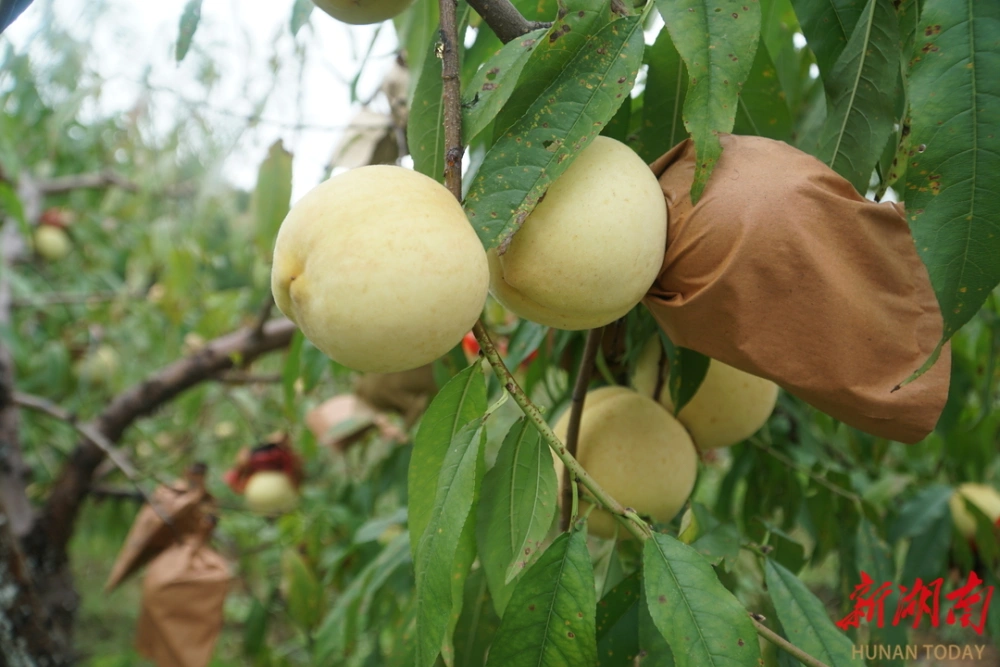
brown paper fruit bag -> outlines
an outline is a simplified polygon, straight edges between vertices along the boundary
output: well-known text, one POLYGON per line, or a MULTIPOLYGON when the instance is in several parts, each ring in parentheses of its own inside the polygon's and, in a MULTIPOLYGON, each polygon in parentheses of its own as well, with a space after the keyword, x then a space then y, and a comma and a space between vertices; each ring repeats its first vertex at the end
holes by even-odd
POLYGON ((134 521, 112 568, 105 586, 106 591, 111 592, 122 582, 140 569, 181 537, 191 534, 206 535, 213 526, 211 516, 214 511, 214 501, 205 490, 202 479, 190 476, 187 480, 179 480, 170 486, 162 485, 155 490, 150 498, 156 509, 147 504, 141 508, 134 521), (170 525, 166 524, 161 517, 169 519, 170 525))
POLYGON ((950 368, 950 348, 925 375, 896 391, 892 390, 926 361, 942 335, 942 317, 925 268, 918 256, 900 205, 867 201, 845 180, 820 161, 784 143, 760 137, 720 135, 724 151, 699 202, 692 206, 690 194, 696 156, 690 139, 678 145, 651 165, 666 198, 670 222, 663 268, 643 301, 673 342, 750 373, 773 380, 783 388, 843 422, 875 435, 911 443, 927 435, 934 427, 947 398, 950 368))
POLYGON ((182 542, 173 544, 150 563, 143 582, 141 612, 137 627, 136 646, 140 654, 154 662, 159 667, 203 667, 209 663, 223 623, 223 607, 232 577, 228 565, 223 557, 206 545, 201 537, 191 536, 182 542))

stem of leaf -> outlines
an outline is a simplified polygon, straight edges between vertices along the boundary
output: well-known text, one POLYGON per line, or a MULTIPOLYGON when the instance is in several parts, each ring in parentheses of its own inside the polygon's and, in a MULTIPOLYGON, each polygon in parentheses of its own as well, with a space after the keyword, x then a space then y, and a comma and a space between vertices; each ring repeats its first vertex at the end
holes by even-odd
POLYGON ((763 616, 750 612, 749 614, 754 625, 760 635, 777 647, 783 650, 798 660, 807 667, 829 667, 825 663, 800 649, 786 640, 762 623, 763 616))
MULTIPOLYGON (((576 457, 581 419, 587 392, 590 382, 596 356, 602 340, 603 326, 589 331, 587 336, 583 354, 572 393, 569 422, 566 437, 566 450, 570 456, 576 457)), ((567 531, 571 525, 571 517, 575 516, 574 498, 576 481, 572 475, 563 475, 563 486, 561 490, 562 502, 562 509, 560 519, 560 530, 567 531)))
POLYGON ((557 437, 537 407, 531 402, 505 365, 481 322, 476 322, 473 332, 484 355, 502 383, 507 389, 518 405, 539 431, 542 438, 565 465, 568 473, 575 475, 580 483, 586 488, 600 506, 616 516, 636 538, 643 541, 651 535, 651 529, 633 510, 626 508, 607 493, 567 451, 565 446, 557 437))

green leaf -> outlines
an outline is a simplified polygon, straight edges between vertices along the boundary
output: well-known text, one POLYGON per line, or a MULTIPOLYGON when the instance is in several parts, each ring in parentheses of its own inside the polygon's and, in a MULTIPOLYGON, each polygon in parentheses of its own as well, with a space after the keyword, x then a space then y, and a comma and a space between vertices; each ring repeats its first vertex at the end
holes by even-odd
POLYGON ((745 3, 741 0, 658 0, 657 5, 676 48, 685 62, 689 78, 689 85, 684 104, 684 125, 694 140, 697 160, 691 194, 692 203, 696 203, 700 197, 722 150, 718 134, 732 132, 738 105, 738 95, 751 70, 761 27, 761 16, 759 3, 745 3))
POLYGON ((493 120, 514 92, 520 74, 533 51, 547 31, 542 29, 533 31, 513 40, 505 45, 484 63, 482 67, 472 76, 463 93, 462 107, 463 111, 463 143, 468 144, 493 120))
POLYGON ((498 453, 495 465, 487 472, 483 482, 483 500, 479 509, 476 532, 481 563, 486 573, 496 612, 501 616, 513 590, 511 583, 535 557, 551 525, 556 511, 557 483, 549 448, 543 443, 535 426, 526 418, 522 418, 511 427, 498 453))
POLYGON ((286 600, 289 619, 307 633, 320 619, 323 612, 324 590, 310 566, 299 552, 294 548, 285 550, 282 556, 282 567, 284 583, 286 588, 286 600))
POLYGON ((693 398, 707 374, 711 360, 709 357, 690 349, 675 346, 661 329, 658 334, 668 359, 669 371, 667 385, 676 416, 693 398))
MULTIPOLYGON (((896 570, 890 550, 880 539, 875 526, 866 518, 862 517, 857 529, 855 558, 857 570, 868 574, 874 581, 873 585, 877 587, 887 582, 892 583, 896 581, 896 570)), ((896 645, 905 645, 907 641, 907 633, 905 625, 891 625, 892 618, 888 618, 881 629, 873 622, 869 627, 871 644, 896 645)), ((885 613, 891 617, 898 605, 899 595, 898 588, 893 586, 890 593, 884 600, 885 613)), ((885 660, 878 659, 869 662, 870 667, 884 667, 889 666, 902 667, 904 661, 891 659, 885 660)))
POLYGON ((1000 94, 1000 49, 1000 4, 993 2, 956 3, 945 0, 926 0, 920 16, 909 83, 912 153, 907 167, 905 193, 907 214, 918 251, 927 268, 944 318, 943 341, 971 319, 1000 280, 1000 200, 997 196, 996 179, 1000 169, 1000 104, 995 103, 1000 94))
POLYGON ((824 83, 827 94, 826 118, 818 143, 817 157, 851 182, 860 193, 866 193, 873 169, 878 161, 893 126, 899 63, 899 25, 891 0, 870 0, 847 44, 824 83))
POLYGON ((271 253, 279 227, 290 210, 292 183, 292 154, 285 149, 280 139, 269 147, 268 155, 260 165, 254 197, 254 207, 257 230, 256 236, 260 250, 266 253, 271 253))
POLYGON ((767 48, 757 48, 752 68, 738 100, 739 107, 733 130, 735 134, 762 136, 778 140, 790 140, 792 131, 792 117, 779 79, 777 70, 767 48))
POLYGON ((462 615, 454 631, 454 639, 456 655, 455 663, 461 667, 483 665, 485 661, 486 653, 495 636, 500 624, 500 619, 494 611, 485 574, 482 568, 477 568, 470 573, 466 584, 462 615))
POLYGON ((635 572, 615 586, 598 602, 596 613, 596 633, 598 644, 598 667, 631 667, 636 656, 639 652, 639 614, 642 585, 639 571, 635 572))
POLYGON ((480 459, 485 443, 482 417, 465 425, 452 439, 441 467, 433 510, 419 543, 414 561, 415 566, 417 618, 416 667, 432 667, 440 652, 450 625, 453 605, 452 574, 462 535, 473 505, 480 459))
POLYGON ((477 361, 455 376, 439 391, 423 416, 415 438, 408 473, 408 524, 411 537, 411 548, 415 555, 417 547, 432 514, 442 467, 452 441, 461 428, 484 414, 487 406, 486 384, 481 364, 477 361))
POLYGON ((576 531, 558 537, 518 582, 489 653, 486 667, 573 667, 596 664, 595 593, 592 567, 586 544, 586 531, 576 531))
POLYGON ((607 25, 582 45, 557 79, 497 141, 487 155, 470 188, 465 203, 469 218, 486 248, 500 246, 502 250, 536 205, 552 182, 567 169, 573 160, 593 139, 627 98, 641 63, 643 44, 642 25, 638 17, 627 17, 607 25))
POLYGON ((912 537, 906 556, 903 567, 902 581, 912 583, 918 578, 930 580, 940 576, 947 566, 948 554, 952 539, 953 523, 950 510, 939 514, 924 526, 923 530, 912 537))
POLYGON ((600 134, 604 136, 612 138, 623 143, 627 142, 630 129, 631 120, 632 102, 631 98, 626 98, 625 101, 607 124, 605 125, 600 134))
POLYGON ((638 133, 637 153, 647 162, 652 162, 672 147, 687 137, 687 131, 684 126, 682 111, 688 84, 684 64, 672 41, 668 30, 662 29, 651 46, 647 47, 646 57, 648 62, 646 85, 643 95, 642 124, 638 133))
MULTIPOLYGON (((266 639, 270 616, 268 612, 268 605, 253 596, 250 610, 243 625, 243 653, 251 658, 260 656, 266 648, 266 639)), ((267 601, 271 600, 269 595, 267 601)))
MULTIPOLYGON (((414 169, 440 182, 444 179, 445 148, 442 67, 444 62, 436 54, 437 41, 432 39, 427 46, 427 56, 420 71, 413 97, 407 129, 407 141, 414 164, 414 169)), ((463 34, 467 22, 470 9, 466 3, 461 3, 458 14, 459 34, 463 34)), ((458 47, 460 57, 464 47, 459 43, 458 47)))
POLYGON ((512 97, 497 116, 495 127, 495 137, 499 137, 527 111, 560 76, 579 51, 596 32, 610 20, 611 15, 608 3, 597 0, 581 0, 574 4, 573 11, 560 13, 545 36, 536 47, 523 69, 516 88, 517 95, 512 97))
POLYGON ((953 487, 943 484, 932 484, 921 489, 911 498, 902 505, 898 516, 890 527, 888 538, 891 544, 903 538, 916 536, 923 533, 931 524, 949 511, 949 501, 954 491, 953 487))
POLYGON ((443 88, 442 73, 442 60, 433 55, 434 43, 429 46, 431 53, 422 69, 414 92, 407 129, 407 141, 414 164, 414 170, 430 177, 439 182, 443 182, 444 174, 444 156, 445 148, 442 95, 443 88))
POLYGON ((438 38, 437 34, 439 23, 439 0, 416 0, 405 13, 405 28, 399 42, 404 45, 407 56, 407 65, 412 82, 418 82, 422 77, 425 64, 428 54, 431 61, 438 61, 438 76, 440 80, 440 60, 433 55, 434 45, 438 38))
POLYGON ((802 32, 815 56, 821 75, 827 78, 841 54, 845 49, 866 5, 865 0, 791 0, 800 23, 802 32))
POLYGON ((669 645, 656 626, 651 615, 645 591, 644 589, 640 594, 638 614, 638 631, 639 647, 644 656, 640 663, 642 667, 675 667, 674 657, 669 645))
POLYGON ((741 546, 739 532, 732 523, 723 524, 713 517, 708 509, 699 503, 692 503, 691 510, 694 518, 692 524, 696 529, 696 537, 693 542, 687 542, 687 532, 682 540, 703 556, 714 565, 724 562, 725 570, 731 570, 738 559, 741 546))
POLYGON ((507 354, 504 360, 506 365, 510 368, 516 368, 532 354, 538 350, 549 330, 546 326, 528 320, 522 319, 509 340, 507 354))
POLYGON ((312 0, 295 0, 290 20, 290 29, 293 36, 296 36, 300 29, 308 22, 315 5, 312 0))
POLYGON ((182 13, 179 23, 179 31, 178 38, 175 49, 175 58, 178 63, 182 61, 186 56, 190 48, 195 33, 200 21, 202 0, 188 0, 182 13))
POLYGON ((678 667, 757 667, 760 656, 757 634, 745 609, 721 583, 710 565, 694 549, 667 535, 655 534, 644 544, 643 561, 647 606, 655 626, 671 648, 678 667))
POLYGON ((358 573, 347 588, 341 592, 316 633, 316 647, 314 653, 318 664, 334 664, 336 656, 356 640, 349 626, 356 626, 358 617, 366 613, 375 594, 400 567, 410 561, 410 540, 408 531, 399 535, 358 573))
POLYGON ((780 565, 768 559, 765 566, 766 585, 786 636, 792 644, 831 667, 864 667, 863 661, 853 658, 853 642, 837 628, 829 617, 823 603, 791 572, 780 565))

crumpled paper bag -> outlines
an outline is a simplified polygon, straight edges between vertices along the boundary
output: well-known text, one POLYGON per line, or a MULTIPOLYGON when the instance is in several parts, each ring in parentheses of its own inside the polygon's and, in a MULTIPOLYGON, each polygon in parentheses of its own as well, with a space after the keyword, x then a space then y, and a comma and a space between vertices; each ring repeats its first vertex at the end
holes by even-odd
POLYGON ((140 654, 154 662, 159 667, 203 667, 209 663, 224 621, 223 606, 232 578, 228 564, 224 558, 205 544, 202 536, 192 535, 170 546, 154 559, 147 569, 142 588, 142 608, 137 627, 136 647, 140 654))
POLYGON ((698 203, 692 206, 690 194, 695 162, 694 145, 687 139, 652 164, 666 198, 669 220, 667 245, 662 270, 643 301, 673 342, 750 373, 773 380, 783 388, 843 422, 871 434, 910 443, 925 437, 934 427, 946 401, 950 375, 950 349, 945 347, 938 362, 920 378, 896 391, 891 391, 924 363, 942 335, 942 317, 925 268, 917 254, 901 205, 867 201, 845 180, 820 161, 784 143, 760 137, 720 135, 724 150, 698 203))
POLYGON ((201 479, 180 480, 171 485, 162 485, 151 494, 150 499, 156 506, 157 511, 147 504, 141 508, 114 563, 105 586, 106 592, 111 592, 126 579, 140 569, 181 537, 190 534, 204 535, 211 531, 214 524, 212 517, 215 502, 203 487, 203 470, 201 479), (171 522, 169 526, 161 519, 161 514, 171 522))

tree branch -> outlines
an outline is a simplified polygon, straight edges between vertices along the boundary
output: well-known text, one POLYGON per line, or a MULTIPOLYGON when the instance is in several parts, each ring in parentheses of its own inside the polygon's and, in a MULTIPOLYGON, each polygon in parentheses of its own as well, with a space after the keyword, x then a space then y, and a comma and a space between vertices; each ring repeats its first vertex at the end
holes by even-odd
MULTIPOLYGON (((166 367, 114 398, 89 426, 111 443, 118 440, 129 425, 137 419, 150 413, 183 392, 234 367, 247 364, 263 354, 286 347, 290 343, 295 327, 288 319, 269 321, 257 337, 252 327, 244 328, 211 341, 201 350, 166 367)), ((67 546, 82 502, 87 495, 93 474, 104 458, 105 452, 88 439, 77 444, 63 468, 43 509, 41 517, 35 523, 26 541, 29 557, 43 566, 46 570, 59 567, 65 562, 67 546)))
POLYGON ((501 41, 505 44, 533 30, 551 28, 551 22, 528 21, 508 0, 469 0, 469 4, 483 19, 501 41))
POLYGON ((442 44, 443 116, 445 136, 445 184, 458 201, 462 201, 462 182, 461 165, 464 152, 461 133, 462 121, 460 101, 461 97, 459 71, 457 20, 457 4, 455 0, 439 0, 440 10, 440 36, 442 44))
POLYGON ((18 544, 17 536, 12 531, 4 506, 0 502, 0 586, 6 593, 0 597, 0 663, 31 665, 39 664, 58 665, 70 664, 65 656, 59 656, 45 625, 46 614, 36 592, 32 575, 18 544))
POLYGON ((786 640, 763 624, 762 621, 766 620, 764 616, 752 612, 748 612, 752 621, 759 634, 768 641, 792 656, 808 667, 828 667, 825 663, 802 650, 786 640))
MULTIPOLYGON (((572 456, 576 458, 580 424, 586 396, 593 370, 596 357, 601 344, 604 328, 600 327, 589 331, 586 340, 584 351, 572 393, 571 401, 570 414, 566 438, 566 450, 572 456)), ((573 511, 573 484, 575 483, 571 474, 564 474, 561 492, 562 496, 562 503, 560 519, 560 528, 563 532, 569 529, 573 511)))
POLYGON ((61 194, 79 189, 98 189, 113 186, 132 192, 138 191, 139 187, 133 182, 121 175, 110 170, 104 170, 98 173, 78 174, 56 177, 49 179, 36 181, 36 185, 40 193, 44 195, 50 195, 61 194))
POLYGON ((580 484, 588 490, 600 506, 616 516, 630 532, 641 541, 645 541, 651 533, 649 526, 638 515, 634 510, 625 507, 607 493, 567 451, 536 406, 529 399, 505 365, 481 322, 476 322, 473 332, 484 355, 502 383, 528 418, 534 423, 544 441, 555 453, 567 468, 567 473, 575 476, 580 484))

